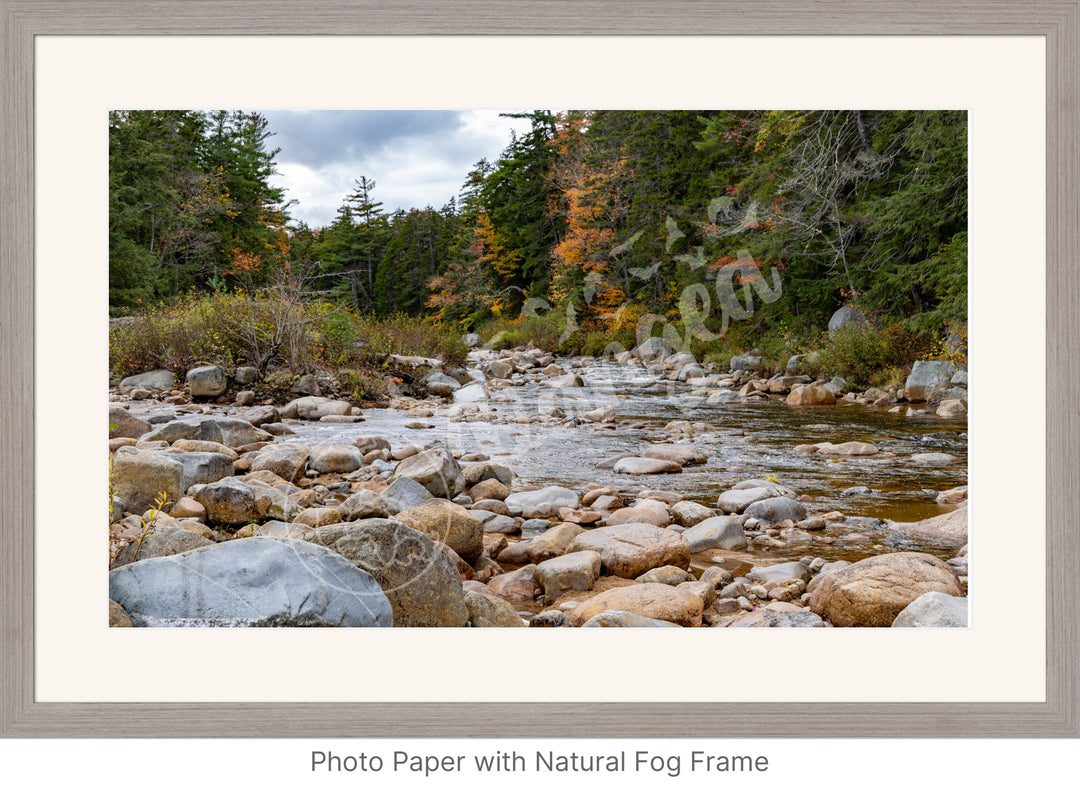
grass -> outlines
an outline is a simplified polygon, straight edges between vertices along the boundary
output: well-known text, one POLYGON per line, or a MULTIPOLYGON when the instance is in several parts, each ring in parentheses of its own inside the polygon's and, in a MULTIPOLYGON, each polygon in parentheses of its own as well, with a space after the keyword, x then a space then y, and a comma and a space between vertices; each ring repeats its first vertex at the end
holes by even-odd
POLYGON ((467 349, 453 326, 403 315, 387 318, 373 318, 325 301, 302 301, 280 292, 248 293, 238 291, 208 295, 188 294, 169 304, 160 304, 110 331, 109 367, 115 377, 162 368, 181 374, 201 363, 213 363, 229 368, 242 365, 256 366, 265 371, 283 368, 298 373, 314 370, 366 370, 382 365, 390 353, 441 359, 448 367, 464 364, 467 349))

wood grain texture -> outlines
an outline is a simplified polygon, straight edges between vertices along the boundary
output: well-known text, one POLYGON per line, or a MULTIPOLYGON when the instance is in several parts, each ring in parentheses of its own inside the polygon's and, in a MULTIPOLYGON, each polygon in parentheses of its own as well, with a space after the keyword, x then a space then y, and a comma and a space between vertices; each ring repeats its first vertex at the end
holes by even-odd
POLYGON ((3 72, 0 76, 0 391, 0 484, 20 483, 33 457, 33 294, 33 36, 56 34, 304 34, 313 35, 472 34, 818 34, 1021 34, 1046 36, 1048 57, 1047 381, 1047 524, 1047 701, 1039 704, 978 703, 972 704, 469 704, 469 729, 463 729, 462 706, 454 704, 50 704, 33 700, 33 500, 26 488, 0 490, 0 538, 5 552, 0 577, 0 737, 695 737, 788 737, 794 730, 804 737, 1080 737, 1078 682, 1080 678, 1080 542, 1071 523, 1080 511, 1080 343, 1080 269, 1077 264, 1080 223, 1080 102, 1080 13, 1077 2, 1021 2, 1017 0, 953 0, 922 2, 731 2, 563 0, 523 3, 510 0, 370 2, 275 2, 271 0, 132 0, 125 2, 0 0, 3 72))

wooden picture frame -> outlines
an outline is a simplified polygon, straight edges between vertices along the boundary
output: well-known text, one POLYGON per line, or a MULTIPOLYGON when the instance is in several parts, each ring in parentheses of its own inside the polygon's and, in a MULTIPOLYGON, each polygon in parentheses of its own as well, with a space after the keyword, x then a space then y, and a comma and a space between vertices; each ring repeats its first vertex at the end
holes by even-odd
POLYGON ((786 737, 795 725, 802 737, 1080 737, 1080 537, 1074 525, 1080 510, 1080 331, 1074 311, 1080 300, 1080 156, 1080 2, 999 0, 825 1, 808 6, 795 0, 664 2, 601 0, 444 0, 276 2, 272 0, 0 0, 3 64, 0 79, 0 395, 0 535, 5 553, 0 576, 0 737, 493 737, 786 737), (1045 38, 1047 57, 1047 246, 1046 311, 1047 315, 1046 700, 1040 703, 538 703, 519 710, 506 703, 469 703, 466 730, 459 703, 41 703, 34 699, 34 493, 8 487, 24 478, 34 459, 34 260, 34 40, 43 35, 128 35, 563 34, 585 35, 904 35, 1037 36, 1045 38))

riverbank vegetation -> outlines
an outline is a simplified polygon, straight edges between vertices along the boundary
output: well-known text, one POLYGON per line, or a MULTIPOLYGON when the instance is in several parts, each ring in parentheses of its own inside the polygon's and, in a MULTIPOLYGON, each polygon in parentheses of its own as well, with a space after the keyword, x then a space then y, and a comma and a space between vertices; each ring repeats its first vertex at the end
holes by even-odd
POLYGON ((533 342, 553 352, 596 354, 662 332, 704 361, 723 363, 734 354, 754 350, 779 367, 793 354, 818 351, 820 366, 862 385, 889 385, 916 359, 934 354, 962 358, 967 316, 967 118, 963 111, 585 111, 527 113, 529 132, 513 139, 495 162, 480 161, 445 205, 386 212, 368 175, 359 175, 331 225, 316 229, 290 221, 282 190, 270 186, 276 153, 265 117, 244 112, 120 111, 110 114, 110 313, 150 316, 113 332, 114 370, 208 360, 259 365, 274 345, 279 362, 351 365, 378 348, 385 322, 393 323, 397 353, 456 356, 448 340, 466 330, 487 339, 501 332, 501 347, 533 342), (303 274, 304 291, 284 332, 267 330, 286 299, 281 287, 303 274), (825 334, 830 317, 846 305, 855 321, 839 333, 825 334))

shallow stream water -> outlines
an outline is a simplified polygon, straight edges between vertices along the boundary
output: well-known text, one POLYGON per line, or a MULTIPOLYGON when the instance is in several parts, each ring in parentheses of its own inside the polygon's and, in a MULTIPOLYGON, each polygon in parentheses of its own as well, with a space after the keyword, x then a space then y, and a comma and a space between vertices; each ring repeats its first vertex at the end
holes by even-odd
MULTIPOLYGON (((293 422, 297 441, 313 444, 347 443, 359 435, 385 436, 395 448, 441 440, 467 453, 484 453, 514 469, 521 483, 539 486, 563 485, 579 491, 592 482, 610 486, 630 497, 645 489, 668 490, 712 507, 718 495, 741 480, 770 477, 812 499, 811 512, 841 511, 847 517, 841 530, 814 536, 825 541, 797 547, 796 557, 809 554, 852 559, 899 549, 919 549, 950 558, 956 551, 920 543, 892 531, 889 523, 918 521, 950 510, 935 503, 937 492, 967 483, 967 431, 965 419, 942 419, 931 412, 914 416, 840 401, 836 406, 797 408, 787 406, 782 397, 710 404, 683 383, 656 380, 647 370, 604 360, 574 370, 584 378, 584 388, 552 388, 545 378, 490 391, 482 404, 510 422, 454 422, 439 410, 432 418, 405 417, 398 409, 365 409, 366 422, 351 425, 293 422), (597 467, 598 462, 620 452, 639 454, 651 443, 685 441, 700 447, 710 456, 704 465, 685 467, 682 473, 630 476, 597 467), (513 419, 534 416, 544 407, 557 406, 569 417, 605 405, 615 406, 617 424, 520 424, 513 419), (793 453, 797 444, 867 442, 896 457, 844 458, 793 453), (676 438, 662 429, 671 421, 713 424, 718 429, 676 438), (915 453, 947 453, 957 460, 947 465, 918 464, 910 459, 915 453), (851 487, 868 487, 869 494, 840 496, 851 487), (420 421, 433 428, 407 429, 405 424, 420 421), (865 536, 841 541, 844 532, 865 536)), ((765 553, 765 557, 790 560, 796 548, 765 553)))

